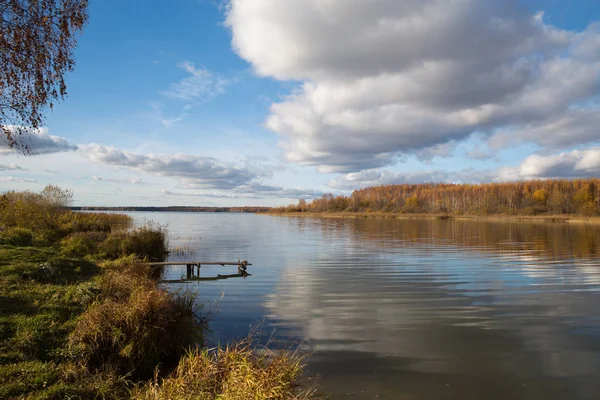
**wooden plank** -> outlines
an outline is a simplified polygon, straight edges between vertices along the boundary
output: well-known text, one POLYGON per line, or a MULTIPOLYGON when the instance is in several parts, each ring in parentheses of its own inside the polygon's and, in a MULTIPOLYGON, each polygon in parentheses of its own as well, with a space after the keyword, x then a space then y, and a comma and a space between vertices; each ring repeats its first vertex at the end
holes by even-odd
POLYGON ((244 278, 248 276, 253 276, 250 274, 234 274, 230 275, 220 275, 212 277, 193 277, 189 279, 169 280, 162 280, 161 283, 166 283, 170 284, 177 283, 196 282, 205 281, 212 281, 228 279, 233 278, 244 278))
POLYGON ((252 266, 252 263, 236 262, 212 262, 190 261, 175 261, 171 262, 150 262, 145 264, 152 266, 180 265, 210 265, 231 266, 237 266, 241 265, 252 266))

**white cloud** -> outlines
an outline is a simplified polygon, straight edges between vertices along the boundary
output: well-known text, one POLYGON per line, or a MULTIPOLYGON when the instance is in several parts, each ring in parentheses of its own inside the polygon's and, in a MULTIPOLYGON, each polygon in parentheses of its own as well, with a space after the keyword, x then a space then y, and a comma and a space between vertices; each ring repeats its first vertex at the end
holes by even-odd
MULTIPOLYGON (((34 155, 48 154, 66 151, 72 151, 77 149, 77 146, 71 144, 64 138, 49 134, 48 128, 30 129, 11 125, 7 127, 18 141, 19 145, 16 149, 23 149, 27 154, 34 155)), ((4 134, 0 134, 0 153, 10 153, 16 150, 10 147, 8 140, 4 134)))
MULTIPOLYGON (((394 164, 405 153, 426 157, 450 154, 453 146, 476 132, 485 136, 497 131, 544 124, 567 115, 573 105, 589 100, 599 93, 598 81, 600 64, 594 54, 598 37, 594 25, 584 32, 564 31, 544 23, 542 14, 531 15, 515 2, 506 3, 493 0, 330 0, 326 1, 232 0, 226 23, 232 30, 234 50, 252 64, 257 74, 283 80, 301 80, 301 86, 282 101, 273 105, 265 126, 282 136, 282 146, 289 161, 318 167, 321 172, 352 172, 394 164)), ((543 143, 547 136, 531 135, 528 140, 543 143)), ((580 135, 578 143, 586 143, 590 135, 580 135)))
POLYGON ((546 155, 535 154, 528 157, 517 166, 503 167, 497 170, 477 170, 470 168, 456 171, 438 170, 401 172, 384 169, 372 169, 338 176, 328 183, 329 187, 341 190, 351 190, 380 185, 430 183, 482 183, 494 181, 507 181, 528 180, 552 178, 587 178, 600 176, 600 146, 583 150, 576 150, 546 155))
POLYGON ((578 35, 575 41, 573 52, 574 56, 587 61, 600 61, 600 23, 593 23, 588 30, 578 35))
POLYGON ((433 170, 429 171, 422 171, 400 172, 383 169, 372 169, 338 176, 329 182, 328 186, 335 189, 344 190, 353 190, 368 187, 384 185, 405 184, 432 183, 479 183, 491 180, 496 176, 492 171, 477 171, 473 169, 466 169, 458 171, 433 170))
POLYGON ((184 61, 177 66, 189 74, 189 76, 172 85, 167 91, 162 93, 169 98, 191 101, 195 101, 200 100, 207 101, 224 92, 225 88, 230 81, 212 73, 204 67, 196 68, 194 64, 188 61, 184 61))
POLYGON ((211 157, 182 154, 161 155, 157 154, 139 154, 97 144, 87 144, 79 146, 81 155, 95 162, 121 167, 136 171, 144 172, 160 176, 175 177, 183 179, 205 188, 224 189, 230 189, 246 185, 255 179, 261 176, 259 172, 255 172, 251 168, 221 161, 211 157))
POLYGON ((500 169, 497 180, 509 181, 514 180, 546 178, 583 178, 600 176, 600 146, 583 150, 576 150, 568 152, 563 152, 553 155, 534 155, 527 157, 518 167, 506 167, 500 169))
POLYGON ((555 117, 550 117, 542 122, 526 125, 516 129, 511 129, 497 133, 490 138, 488 143, 491 147, 496 149, 508 146, 515 143, 522 142, 535 142, 545 147, 554 148, 570 147, 582 143, 589 143, 600 142, 600 110, 593 108, 587 109, 575 109, 569 110, 555 117))

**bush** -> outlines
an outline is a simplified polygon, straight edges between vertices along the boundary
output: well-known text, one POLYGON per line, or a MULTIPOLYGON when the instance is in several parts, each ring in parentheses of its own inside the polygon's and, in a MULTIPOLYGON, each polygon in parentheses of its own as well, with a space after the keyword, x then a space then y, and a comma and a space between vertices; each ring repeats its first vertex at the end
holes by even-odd
POLYGON ((76 212, 69 212, 61 215, 58 220, 59 228, 60 232, 64 235, 68 235, 75 232, 110 232, 111 230, 110 224, 107 223, 104 219, 100 217, 100 214, 76 212))
POLYGON ((123 255, 136 254, 138 257, 147 258, 151 261, 164 261, 167 249, 166 236, 166 232, 164 228, 160 226, 152 224, 147 224, 127 233, 122 243, 123 255))
POLYGON ((155 282, 144 276, 145 272, 130 268, 125 273, 109 272, 100 284, 101 300, 93 304, 79 319, 69 338, 69 352, 83 367, 97 369, 108 367, 121 374, 128 374, 137 379, 147 379, 153 376, 158 365, 166 372, 174 367, 187 348, 201 342, 203 338, 205 321, 197 318, 194 308, 194 298, 168 293, 157 288, 155 282))
POLYGON ((1 238, 3 243, 12 245, 17 246, 31 246, 33 243, 33 235, 31 230, 25 228, 16 227, 10 228, 2 232, 1 238))
POLYGON ((254 399, 283 399, 296 400, 314 398, 315 390, 303 384, 302 369, 306 358, 297 352, 283 351, 273 352, 267 349, 256 351, 252 345, 252 340, 248 339, 226 348, 213 351, 197 350, 188 353, 180 362, 176 370, 166 379, 158 380, 133 392, 132 398, 138 400, 219 399, 237 400, 254 399))
POLYGON ((118 301, 122 302, 127 301, 136 290, 153 290, 156 286, 156 281, 150 278, 150 266, 143 264, 130 264, 127 268, 120 270, 107 271, 102 277, 100 281, 100 287, 102 299, 118 301))
POLYGON ((49 185, 41 193, 36 193, 28 191, 20 192, 10 191, 0 196, 0 225, 7 227, 20 227, 29 229, 33 231, 44 230, 56 230, 60 215, 71 212, 67 209, 72 197, 72 192, 49 185))
POLYGON ((112 259, 116 259, 130 255, 134 255, 142 259, 148 259, 151 261, 164 261, 167 249, 166 234, 164 227, 152 224, 147 224, 128 232, 116 233, 109 236, 99 247, 99 251, 107 258, 112 259))
MULTIPOLYGON (((11 191, 0 195, 0 226, 8 231, 15 229, 24 229, 32 233, 33 240, 29 240, 29 235, 20 237, 8 237, 4 242, 21 246, 33 244, 37 246, 51 246, 59 242, 63 238, 74 233, 83 232, 99 232, 110 233, 113 227, 117 230, 129 227, 132 222, 132 218, 124 214, 74 212, 69 209, 73 195, 71 191, 63 189, 50 185, 39 193, 28 191, 19 192, 11 191)), ((16 231, 21 234, 26 231, 16 231)), ((7 235, 0 233, 2 237, 7 235)))
POLYGON ((105 240, 108 235, 104 232, 76 232, 61 241, 61 251, 68 256, 77 257, 83 257, 95 254, 98 248, 98 244, 105 240))

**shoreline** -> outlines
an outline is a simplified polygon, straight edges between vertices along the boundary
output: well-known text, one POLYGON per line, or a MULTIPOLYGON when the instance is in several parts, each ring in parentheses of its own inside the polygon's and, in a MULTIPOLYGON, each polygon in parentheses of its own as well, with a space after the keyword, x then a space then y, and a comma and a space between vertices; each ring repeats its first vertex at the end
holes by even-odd
POLYGON ((333 213, 325 212, 321 213, 309 212, 261 212, 255 214, 262 215, 288 217, 302 217, 342 219, 387 219, 410 220, 414 219, 423 220, 447 220, 505 222, 525 222, 548 223, 590 224, 600 224, 600 217, 588 217, 573 215, 539 215, 535 216, 513 215, 496 214, 486 215, 467 215, 435 214, 414 214, 392 213, 366 212, 337 212, 333 213))

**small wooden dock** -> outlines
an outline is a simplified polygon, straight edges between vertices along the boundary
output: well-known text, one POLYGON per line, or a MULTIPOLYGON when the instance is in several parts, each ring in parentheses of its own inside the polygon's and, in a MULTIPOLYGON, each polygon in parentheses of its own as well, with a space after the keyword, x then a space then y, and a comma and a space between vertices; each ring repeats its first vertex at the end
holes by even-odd
MULTIPOLYGON (((250 275, 247 271, 247 267, 253 265, 246 260, 239 260, 236 262, 217 262, 195 261, 177 261, 155 262, 150 262, 146 265, 153 266, 167 266, 186 265, 186 280, 212 280, 225 279, 235 277, 245 277, 250 275), (238 274, 232 275, 219 275, 216 277, 211 277, 205 278, 200 276, 201 266, 203 265, 233 266, 237 266, 238 270, 238 274), (196 269, 196 274, 194 270, 194 269, 196 269)), ((172 281, 164 281, 168 283, 172 281)))

